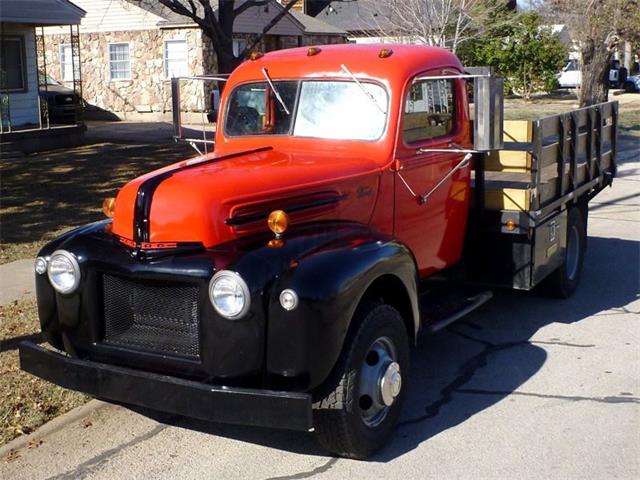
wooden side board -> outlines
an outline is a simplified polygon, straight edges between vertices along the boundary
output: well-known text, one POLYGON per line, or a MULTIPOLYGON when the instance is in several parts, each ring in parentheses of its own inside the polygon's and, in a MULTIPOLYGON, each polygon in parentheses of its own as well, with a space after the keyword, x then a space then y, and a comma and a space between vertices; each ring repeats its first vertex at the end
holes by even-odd
POLYGON ((491 152, 486 156, 485 167, 486 171, 525 172, 531 169, 532 160, 530 152, 521 150, 510 150, 509 145, 515 143, 528 143, 532 142, 533 134, 533 122, 525 120, 516 120, 514 121, 504 121, 504 128, 503 139, 505 143, 505 149, 491 152))

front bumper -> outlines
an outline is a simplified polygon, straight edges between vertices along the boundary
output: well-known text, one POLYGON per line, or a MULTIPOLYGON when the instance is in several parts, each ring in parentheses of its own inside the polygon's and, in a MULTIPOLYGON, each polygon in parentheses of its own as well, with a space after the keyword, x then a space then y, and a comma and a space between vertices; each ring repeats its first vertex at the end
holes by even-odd
POLYGON ((208 421, 308 431, 312 429, 312 403, 310 394, 218 386, 142 371, 74 358, 41 347, 31 342, 22 342, 19 346, 20 363, 23 370, 60 386, 85 393, 102 399, 134 405, 208 421))

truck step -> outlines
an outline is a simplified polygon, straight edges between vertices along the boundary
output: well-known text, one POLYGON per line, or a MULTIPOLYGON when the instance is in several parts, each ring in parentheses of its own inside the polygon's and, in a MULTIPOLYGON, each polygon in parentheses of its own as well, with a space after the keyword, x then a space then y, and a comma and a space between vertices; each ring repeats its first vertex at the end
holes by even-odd
POLYGON ((435 333, 468 314, 482 305, 492 298, 493 294, 490 290, 474 290, 462 288, 453 290, 440 287, 427 290, 420 298, 420 302, 421 318, 423 326, 423 330, 428 333, 435 333))

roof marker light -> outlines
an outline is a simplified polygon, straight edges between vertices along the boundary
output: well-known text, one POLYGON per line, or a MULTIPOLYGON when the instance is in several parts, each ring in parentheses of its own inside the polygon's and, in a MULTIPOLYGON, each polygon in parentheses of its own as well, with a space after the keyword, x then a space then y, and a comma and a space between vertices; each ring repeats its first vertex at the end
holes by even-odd
POLYGON ((380 50, 379 55, 378 53, 379 58, 386 58, 390 57, 393 53, 393 50, 389 48, 384 48, 380 50))
POLYGON ((321 48, 317 47, 310 47, 307 52, 307 56, 314 56, 320 53, 321 52, 321 48))
POLYGON ((250 55, 250 60, 255 61, 259 59, 264 56, 264 53, 257 51, 252 51, 250 55))

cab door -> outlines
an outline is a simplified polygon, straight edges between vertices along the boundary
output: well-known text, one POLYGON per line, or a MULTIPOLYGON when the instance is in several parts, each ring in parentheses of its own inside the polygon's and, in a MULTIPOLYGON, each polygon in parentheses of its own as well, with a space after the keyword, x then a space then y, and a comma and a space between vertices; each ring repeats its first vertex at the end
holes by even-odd
POLYGON ((459 79, 443 79, 423 78, 439 74, 428 73, 415 78, 406 88, 396 152, 395 209, 394 233, 396 237, 407 245, 413 252, 422 278, 457 262, 461 256, 469 202, 470 161, 463 161, 466 153, 454 152, 429 152, 433 149, 447 150, 469 148, 470 138, 468 111, 464 82, 459 79), (421 201, 419 197, 429 194, 427 201, 421 201))

